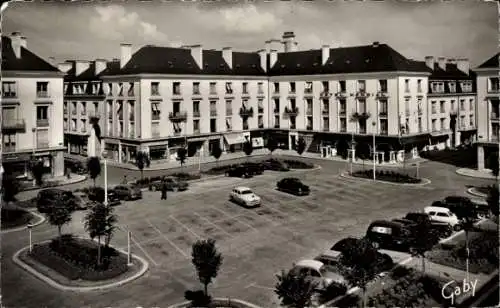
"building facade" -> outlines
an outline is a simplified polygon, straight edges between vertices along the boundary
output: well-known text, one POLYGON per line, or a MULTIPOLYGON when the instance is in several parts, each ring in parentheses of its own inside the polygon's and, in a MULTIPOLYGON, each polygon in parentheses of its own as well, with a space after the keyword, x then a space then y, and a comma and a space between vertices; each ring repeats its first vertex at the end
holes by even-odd
POLYGON ((64 176, 63 111, 63 74, 56 68, 27 49, 27 39, 16 32, 9 37, 2 35, 2 164, 6 173, 21 176, 29 176, 29 164, 32 159, 43 160, 46 172, 53 176, 64 176))
POLYGON ((496 157, 498 153, 500 122, 500 87, 499 74, 500 72, 498 59, 499 53, 483 63, 474 70, 477 75, 477 166, 478 169, 488 168, 490 157, 496 157))

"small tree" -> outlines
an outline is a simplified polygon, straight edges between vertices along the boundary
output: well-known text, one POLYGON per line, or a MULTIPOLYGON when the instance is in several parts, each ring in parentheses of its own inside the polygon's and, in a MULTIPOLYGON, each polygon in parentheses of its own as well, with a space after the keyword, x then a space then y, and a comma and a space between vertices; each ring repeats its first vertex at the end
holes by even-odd
POLYGON ((182 147, 177 150, 177 158, 180 162, 181 166, 181 168, 183 167, 187 157, 187 152, 186 148, 182 147))
POLYGON ((72 218, 72 214, 75 209, 75 200, 69 197, 63 196, 59 199, 49 203, 47 209, 44 213, 49 223, 54 226, 57 226, 58 230, 59 240, 61 237, 62 227, 66 224, 70 222, 72 218))
POLYGON ((247 156, 247 158, 251 155, 253 151, 253 147, 250 141, 246 141, 243 146, 243 150, 244 152, 247 156))
POLYGON ((87 167, 90 178, 92 179, 94 183, 94 188, 96 185, 96 178, 100 175, 101 171, 101 166, 100 161, 98 157, 90 157, 87 162, 87 167))
POLYGON ((499 190, 498 184, 494 185, 492 185, 488 187, 488 193, 486 201, 487 201, 491 214, 497 218, 498 218, 499 214, 500 201, 499 190))
POLYGON ((223 258, 217 250, 215 244, 215 240, 211 239, 206 240, 200 240, 193 244, 192 249, 192 262, 195 267, 198 274, 199 281, 204 285, 204 289, 205 295, 208 299, 208 286, 217 275, 223 260, 223 258))
POLYGON ((278 296, 284 306, 296 308, 304 308, 311 305, 311 299, 318 284, 304 275, 297 275, 291 271, 287 272, 282 270, 281 274, 276 276, 278 280, 275 286, 275 292, 278 296))
POLYGON ((16 179, 11 176, 4 176, 2 179, 2 197, 4 202, 7 203, 15 201, 15 197, 19 192, 19 183, 16 179))
POLYGON ((299 155, 302 155, 306 148, 306 143, 303 137, 300 137, 297 142, 297 146, 296 150, 299 155))
POLYGON ((217 163, 217 167, 218 166, 219 160, 222 154, 222 149, 221 149, 219 144, 217 143, 215 143, 213 148, 212 151, 212 156, 216 159, 217 163))
POLYGON ((497 182, 498 182, 498 178, 500 170, 499 171, 500 166, 499 163, 499 159, 498 154, 493 154, 489 156, 489 167, 492 171, 492 173, 495 177, 497 182))
POLYGON ((276 141, 273 137, 270 136, 267 140, 267 148, 270 152, 271 155, 278 147, 278 145, 276 141))
POLYGON ((89 234, 91 239, 98 238, 98 248, 97 265, 101 265, 101 237, 105 236, 105 246, 108 247, 110 241, 115 229, 115 225, 117 221, 116 217, 113 213, 113 208, 104 205, 104 204, 96 202, 89 212, 85 215, 84 225, 85 229, 89 234))
MULTIPOLYGON (((456 215, 460 220, 460 225, 464 232, 465 236, 465 244, 467 256, 466 261, 468 265, 469 259, 469 234, 474 228, 474 222, 477 217, 477 213, 475 209, 471 206, 467 204, 460 204, 455 210, 456 215)), ((468 280, 468 275, 467 278, 468 280)))
POLYGON ((139 151, 136 155, 136 165, 139 170, 140 170, 141 174, 141 179, 143 179, 143 172, 144 168, 148 163, 147 164, 148 159, 148 155, 144 152, 143 151, 139 151))
POLYGON ((414 256, 421 258, 422 264, 422 272, 425 272, 425 252, 431 249, 438 240, 439 238, 437 232, 432 229, 432 226, 428 220, 419 220, 417 224, 414 229, 413 236, 411 243, 410 253, 414 256))
POLYGON ((43 175, 45 171, 44 169, 43 162, 39 160, 35 160, 31 162, 31 171, 36 184, 36 185, 41 186, 43 183, 43 175))

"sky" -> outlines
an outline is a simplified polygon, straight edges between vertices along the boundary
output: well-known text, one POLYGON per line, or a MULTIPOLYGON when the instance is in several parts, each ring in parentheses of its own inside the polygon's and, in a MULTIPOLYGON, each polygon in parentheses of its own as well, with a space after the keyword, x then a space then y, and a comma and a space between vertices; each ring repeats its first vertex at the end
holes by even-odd
POLYGON ((409 2, 389 0, 381 2, 328 0, 304 1, 281 1, 265 2, 261 0, 249 1, 219 0, 208 2, 173 1, 169 2, 107 1, 95 1, 86 3, 40 2, 25 3, 12 1, 3 11, 3 33, 18 31, 27 37, 28 49, 45 58, 54 57, 57 62, 72 59, 92 60, 98 58, 111 59, 120 57, 120 43, 132 43, 134 51, 147 44, 178 47, 182 45, 202 44, 203 48, 220 50, 224 47, 231 47, 237 51, 254 51, 264 48, 264 41, 274 38, 280 39, 284 31, 294 31, 299 50, 319 49, 324 43, 333 47, 366 45, 376 41, 387 44, 408 58, 422 60, 428 55, 452 58, 469 58, 472 67, 477 66, 498 52, 498 11, 496 3, 472 0, 409 2))

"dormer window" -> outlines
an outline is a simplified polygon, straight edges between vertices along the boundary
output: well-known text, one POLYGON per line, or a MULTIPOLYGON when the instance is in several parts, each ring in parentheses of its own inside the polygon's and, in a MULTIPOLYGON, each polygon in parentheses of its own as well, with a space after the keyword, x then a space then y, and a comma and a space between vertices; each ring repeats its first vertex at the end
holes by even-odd
POLYGON ((200 83, 198 82, 193 82, 193 94, 197 95, 200 94, 200 83))
POLYGON ((379 84, 380 92, 387 92, 388 85, 387 84, 387 80, 379 80, 379 84))
POLYGON ((329 91, 329 82, 327 81, 323 81, 322 83, 323 91, 324 93, 328 93, 329 91))
POLYGON ((358 91, 361 92, 365 92, 366 88, 366 81, 364 80, 359 80, 358 83, 358 91))
POLYGON ((432 93, 443 93, 444 91, 444 82, 432 82, 431 85, 432 93))
POLYGON ((159 82, 151 82, 151 96, 158 96, 160 95, 159 90, 159 82))
POLYGON ((312 93, 313 89, 313 83, 311 82, 306 82, 305 89, 305 93, 312 93))
POLYGON ((243 82, 242 85, 242 90, 243 94, 248 94, 248 82, 243 82))
POLYGON ((226 94, 231 94, 233 93, 232 84, 231 82, 226 82, 225 89, 226 87, 226 94))
POLYGON ((451 93, 455 93, 456 91, 456 83, 454 82, 449 82, 448 85, 450 94, 451 93))
POLYGON ((296 86, 295 82, 291 82, 289 83, 290 89, 290 93, 295 93, 296 91, 296 86))
POLYGON ((216 86, 216 82, 210 82, 209 86, 210 92, 210 94, 214 95, 217 94, 216 86))
POLYGON ((118 86, 118 96, 123 96, 123 83, 119 83, 118 86))
POLYGON ((176 95, 180 95, 181 93, 181 86, 180 82, 174 82, 173 85, 173 94, 176 95))
POLYGON ((340 82, 339 80, 339 87, 340 92, 346 92, 346 82, 345 80, 341 80, 340 82))
POLYGON ((132 82, 129 83, 128 94, 127 92, 128 96, 134 96, 134 83, 132 82))
POLYGON ((460 88, 462 93, 472 92, 472 81, 464 81, 460 83, 460 88))

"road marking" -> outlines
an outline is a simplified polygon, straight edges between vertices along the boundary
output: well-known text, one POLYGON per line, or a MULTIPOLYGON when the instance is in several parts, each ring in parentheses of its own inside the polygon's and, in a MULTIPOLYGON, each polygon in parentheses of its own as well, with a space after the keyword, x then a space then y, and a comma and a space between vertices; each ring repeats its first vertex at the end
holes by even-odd
POLYGON ((233 238, 234 236, 229 233, 222 228, 218 226, 209 220, 202 216, 196 212, 191 212, 194 214, 199 217, 199 218, 204 220, 208 223, 212 225, 216 228, 220 230, 224 233, 228 235, 229 237, 233 238))
MULTIPOLYGON (((226 217, 230 218, 234 218, 234 216, 228 215, 230 214, 226 212, 213 206, 210 206, 210 208, 214 209, 224 214, 226 217)), ((234 215, 237 216, 239 215, 234 215)), ((219 221, 221 221, 220 219, 219 221)))
MULTIPOLYGON (((161 239, 161 236, 157 236, 157 237, 150 239, 140 242, 136 242, 142 245, 147 244, 156 240, 161 239)), ((127 250, 128 247, 126 246, 122 247, 119 249, 126 250, 127 250)), ((134 242, 135 243, 131 243, 131 246, 136 246, 138 245, 134 242)))
POLYGON ((172 215, 171 215, 168 217, 174 221, 174 222, 178 223, 182 227, 195 236, 196 238, 201 239, 201 237, 195 232, 190 228, 188 227, 177 219, 172 215))
POLYGON ((146 220, 151 227, 157 231, 161 236, 175 248, 185 257, 189 259, 189 256, 181 249, 174 243, 163 233, 158 229, 147 219, 146 220))
POLYGON ((131 236, 131 240, 145 255, 148 259, 150 259, 155 266, 158 266, 158 262, 157 264, 152 257, 147 252, 135 239, 134 236, 131 236))

